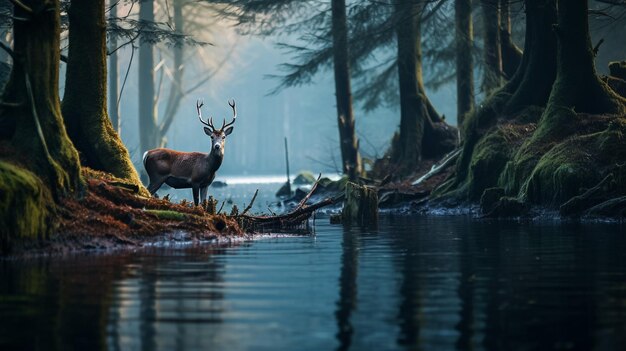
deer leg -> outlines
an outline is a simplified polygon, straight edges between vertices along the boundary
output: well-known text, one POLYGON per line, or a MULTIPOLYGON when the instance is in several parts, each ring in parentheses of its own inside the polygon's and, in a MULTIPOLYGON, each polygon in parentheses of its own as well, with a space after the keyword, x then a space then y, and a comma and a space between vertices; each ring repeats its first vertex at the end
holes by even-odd
POLYGON ((150 178, 150 183, 148 186, 148 190, 150 193, 150 194, 154 196, 156 192, 162 185, 166 180, 168 178, 163 178, 155 180, 151 179, 150 178))
POLYGON ((193 186, 192 188, 194 203, 197 206, 199 203, 199 187, 197 186, 193 186))
POLYGON ((208 187, 204 187, 200 188, 200 201, 203 202, 206 200, 208 187))

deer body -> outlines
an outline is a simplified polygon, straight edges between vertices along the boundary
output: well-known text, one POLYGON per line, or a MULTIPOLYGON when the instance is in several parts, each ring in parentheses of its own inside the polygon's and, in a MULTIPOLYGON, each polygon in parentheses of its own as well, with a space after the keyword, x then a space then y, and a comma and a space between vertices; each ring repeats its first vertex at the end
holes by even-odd
POLYGON ((143 154, 143 163, 150 180, 148 190, 153 196, 163 183, 177 189, 186 188, 192 188, 194 204, 198 205, 199 201, 205 201, 208 188, 213 181, 217 171, 222 163, 224 155, 225 139, 233 130, 232 124, 236 121, 236 111, 234 101, 228 104, 232 107, 234 116, 232 122, 228 124, 224 121, 222 128, 218 130, 213 127, 212 117, 208 123, 202 120, 200 109, 203 104, 197 103, 198 116, 201 122, 206 125, 204 132, 211 137, 211 153, 191 152, 181 152, 164 148, 152 149, 143 154))

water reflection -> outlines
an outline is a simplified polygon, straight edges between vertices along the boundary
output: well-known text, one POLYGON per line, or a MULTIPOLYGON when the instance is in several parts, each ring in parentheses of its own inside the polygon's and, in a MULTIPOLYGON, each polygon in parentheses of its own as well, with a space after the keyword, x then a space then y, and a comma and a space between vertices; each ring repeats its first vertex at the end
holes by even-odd
POLYGON ((626 348, 626 240, 623 228, 615 225, 560 225, 501 222, 475 222, 461 218, 426 218, 384 217, 377 231, 329 225, 318 219, 317 236, 265 240, 234 247, 214 248, 199 246, 172 249, 160 248, 118 254, 0 262, 0 350, 26 349, 193 350, 214 349, 243 350, 313 350, 324 349, 353 350, 435 349, 440 350, 617 350, 626 348))
POLYGON ((341 262, 339 282, 339 299, 337 302, 337 309, 335 313, 337 324, 337 338, 339 342, 338 350, 348 350, 351 344, 353 333, 353 327, 350 319, 353 311, 356 307, 357 301, 357 286, 358 264, 358 239, 357 234, 351 231, 350 228, 343 228, 341 262))

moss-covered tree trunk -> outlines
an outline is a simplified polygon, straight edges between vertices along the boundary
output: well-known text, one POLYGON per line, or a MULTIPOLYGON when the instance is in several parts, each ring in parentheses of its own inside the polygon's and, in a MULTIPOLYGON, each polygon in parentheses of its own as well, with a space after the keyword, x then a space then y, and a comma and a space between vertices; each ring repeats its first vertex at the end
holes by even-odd
POLYGON ((456 57, 456 74, 457 96, 457 125, 461 126, 465 116, 474 107, 474 91, 473 68, 472 52, 473 40, 473 33, 471 0, 455 0, 455 35, 456 57))
MULTIPOLYGON (((527 12, 526 23, 525 44, 522 59, 513 77, 502 87, 496 91, 484 102, 480 108, 470 115, 463 128, 463 150, 457 163, 455 177, 438 190, 444 192, 450 192, 458 190, 464 192, 468 190, 467 183, 472 181, 469 174, 478 170, 478 168, 471 169, 471 163, 482 157, 481 152, 476 150, 478 143, 485 137, 485 133, 501 119, 516 116, 516 112, 529 106, 545 106, 554 80, 556 69, 556 61, 555 38, 552 32, 552 26, 556 21, 556 0, 525 0, 525 7, 527 12)), ((497 169, 489 162, 481 163, 488 165, 492 174, 496 174, 502 169, 497 169)), ((482 189, 476 189, 474 195, 479 197, 482 193, 482 189)), ((504 161, 497 163, 500 168, 504 165, 504 161)))
POLYGON ((107 83, 106 68, 106 29, 104 0, 72 1, 68 11, 69 19, 69 46, 64 99, 62 105, 63 115, 69 136, 78 150, 83 165, 99 170, 107 172, 136 184, 140 184, 139 178, 130 159, 129 154, 112 125, 108 117, 106 102, 107 83))
POLYGON ((483 24, 483 45, 484 73, 482 87, 484 93, 489 94, 502 85, 502 62, 500 36, 500 17, 498 0, 481 0, 481 4, 483 24))
POLYGON ((23 5, 32 11, 27 11, 21 6, 14 6, 14 16, 24 20, 15 20, 13 30, 15 59, 10 78, 2 98, 3 102, 16 105, 4 105, 0 111, 0 125, 3 129, 0 133, 0 137, 12 151, 10 156, 17 160, 40 177, 56 196, 76 190, 81 185, 80 168, 78 154, 67 135, 62 118, 58 90, 60 51, 60 21, 58 0, 24 0, 23 5))
POLYGON ((519 47, 516 46, 511 37, 510 0, 500 0, 500 16, 501 20, 500 29, 500 36, 502 64, 502 70, 506 79, 510 79, 515 73, 521 61, 522 56, 522 52, 519 47))
POLYGON ((340 145, 342 158, 343 171, 351 180, 355 180, 362 172, 361 160, 358 148, 358 141, 356 136, 355 123, 352 106, 352 96, 351 91, 348 46, 348 33, 345 0, 332 0, 331 6, 332 14, 333 54, 334 71, 337 107, 339 134, 340 145))
POLYGON ((623 99, 618 96, 603 82, 597 76, 589 33, 588 14, 588 7, 587 0, 568 1, 558 0, 558 24, 554 29, 558 40, 557 61, 557 71, 556 80, 551 92, 547 110, 543 117, 550 118, 559 113, 552 113, 555 109, 564 108, 572 108, 577 112, 582 112, 598 114, 605 113, 618 113, 624 111, 623 99))
POLYGON ((0 252, 6 253, 18 242, 24 239, 46 238, 54 228, 56 200, 81 188, 80 164, 77 151, 68 137, 62 120, 58 89, 60 49, 60 20, 58 0, 24 0, 14 10, 15 19, 13 28, 14 42, 14 63, 9 81, 2 97, 4 103, 0 109, 0 184, 0 252))

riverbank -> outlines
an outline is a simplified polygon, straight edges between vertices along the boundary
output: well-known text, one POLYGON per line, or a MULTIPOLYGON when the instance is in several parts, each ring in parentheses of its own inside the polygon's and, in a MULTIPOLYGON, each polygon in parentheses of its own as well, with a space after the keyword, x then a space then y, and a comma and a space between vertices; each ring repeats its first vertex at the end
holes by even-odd
POLYGON ((202 207, 196 207, 184 200, 180 203, 173 203, 166 199, 149 198, 139 195, 134 187, 106 173, 83 168, 83 176, 85 180, 85 189, 81 197, 65 197, 54 210, 55 216, 58 220, 54 229, 48 238, 14 240, 11 246, 10 255, 48 255, 61 254, 76 251, 134 248, 153 243, 169 241, 229 243, 234 240, 240 240, 250 237, 242 229, 236 220, 224 214, 212 214, 202 207))

